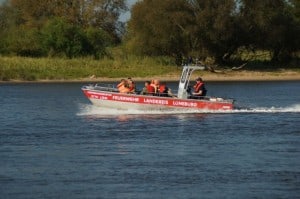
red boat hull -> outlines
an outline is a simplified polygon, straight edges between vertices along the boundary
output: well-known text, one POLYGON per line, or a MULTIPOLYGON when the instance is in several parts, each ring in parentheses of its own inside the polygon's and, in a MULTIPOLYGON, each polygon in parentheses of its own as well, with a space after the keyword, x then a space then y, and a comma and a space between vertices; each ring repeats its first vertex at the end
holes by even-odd
POLYGON ((199 100, 200 99, 183 99, 167 97, 152 96, 146 95, 127 94, 97 90, 94 90, 83 88, 83 91, 86 97, 95 105, 103 107, 122 109, 134 109, 145 110, 160 109, 158 110, 165 109, 176 109, 180 108, 189 109, 217 110, 233 110, 233 100, 224 100, 220 98, 211 98, 199 100))

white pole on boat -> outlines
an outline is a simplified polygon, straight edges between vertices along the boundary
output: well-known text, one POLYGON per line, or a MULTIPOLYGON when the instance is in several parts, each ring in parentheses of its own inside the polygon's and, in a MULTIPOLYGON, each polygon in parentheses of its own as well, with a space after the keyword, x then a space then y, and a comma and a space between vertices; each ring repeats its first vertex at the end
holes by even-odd
POLYGON ((204 66, 200 66, 194 65, 196 66, 185 65, 183 68, 181 76, 179 83, 178 89, 178 93, 177 97, 181 99, 187 99, 188 97, 188 90, 190 78, 193 72, 193 71, 198 70, 204 70, 205 68, 204 66))

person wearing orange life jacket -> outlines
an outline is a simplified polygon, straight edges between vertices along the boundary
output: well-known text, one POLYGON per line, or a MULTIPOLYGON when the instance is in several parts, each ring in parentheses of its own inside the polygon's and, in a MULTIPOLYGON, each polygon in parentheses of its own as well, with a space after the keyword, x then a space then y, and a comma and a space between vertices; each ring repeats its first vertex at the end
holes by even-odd
POLYGON ((158 94, 159 84, 160 84, 159 80, 155 79, 153 80, 152 80, 150 85, 153 87, 154 87, 154 93, 157 94, 158 94))
POLYGON ((145 83, 145 87, 143 89, 141 93, 143 95, 154 95, 155 91, 154 87, 151 85, 150 81, 146 81, 145 83))
POLYGON ((130 88, 129 90, 127 82, 125 79, 121 79, 121 81, 117 86, 118 89, 120 93, 129 93, 130 92, 130 88))
POLYGON ((202 78, 199 77, 196 79, 196 83, 193 88, 194 88, 194 92, 192 94, 191 98, 203 98, 201 97, 206 96, 207 91, 206 89, 203 81, 202 78))
POLYGON ((159 90, 159 96, 166 97, 170 97, 174 95, 172 94, 170 89, 166 86, 166 82, 161 82, 159 86, 158 92, 159 90))

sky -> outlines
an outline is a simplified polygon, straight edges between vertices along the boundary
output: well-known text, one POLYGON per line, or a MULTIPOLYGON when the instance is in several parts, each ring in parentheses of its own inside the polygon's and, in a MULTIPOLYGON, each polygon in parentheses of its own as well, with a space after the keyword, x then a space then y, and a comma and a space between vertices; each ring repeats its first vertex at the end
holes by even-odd
POLYGON ((120 16, 120 21, 125 22, 129 20, 130 16, 130 11, 131 7, 139 0, 128 0, 126 1, 129 9, 130 10, 120 16))

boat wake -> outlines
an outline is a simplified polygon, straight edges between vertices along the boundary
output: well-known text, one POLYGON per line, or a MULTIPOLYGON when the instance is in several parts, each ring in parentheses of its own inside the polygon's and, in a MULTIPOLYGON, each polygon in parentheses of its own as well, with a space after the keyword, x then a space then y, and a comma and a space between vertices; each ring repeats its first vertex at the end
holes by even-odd
POLYGON ((238 108, 231 111, 231 112, 244 113, 300 113, 300 104, 295 104, 290 106, 284 107, 264 107, 246 108, 238 108))
POLYGON ((125 110, 105 108, 99 107, 89 104, 80 104, 79 107, 79 112, 76 114, 79 116, 97 116, 95 115, 102 116, 127 115, 143 115, 148 114, 146 115, 177 114, 194 114, 201 113, 201 114, 205 113, 210 114, 208 113, 217 114, 222 114, 247 113, 300 113, 300 104, 297 104, 286 107, 265 107, 243 108, 237 108, 233 110, 216 111, 208 110, 195 110, 191 109, 189 110, 185 109, 163 110, 125 110))

